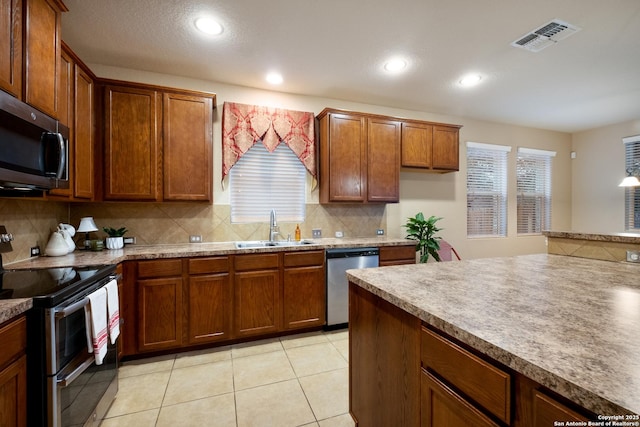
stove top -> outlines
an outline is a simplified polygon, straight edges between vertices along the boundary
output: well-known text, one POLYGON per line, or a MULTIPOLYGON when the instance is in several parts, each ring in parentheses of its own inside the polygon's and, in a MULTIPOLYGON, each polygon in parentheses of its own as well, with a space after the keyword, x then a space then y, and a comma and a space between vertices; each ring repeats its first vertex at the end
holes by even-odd
POLYGON ((5 270, 0 273, 0 299, 27 298, 33 298, 33 306, 38 307, 52 307, 86 288, 92 284, 114 274, 116 266, 112 265, 96 265, 96 266, 22 270, 5 270))

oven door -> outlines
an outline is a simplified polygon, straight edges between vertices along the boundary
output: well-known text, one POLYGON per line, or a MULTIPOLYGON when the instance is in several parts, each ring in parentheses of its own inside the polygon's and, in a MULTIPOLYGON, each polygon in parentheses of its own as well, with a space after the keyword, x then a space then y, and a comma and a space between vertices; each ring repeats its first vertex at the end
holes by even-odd
POLYGON ((49 398, 48 406, 50 411, 48 425, 53 427, 72 426, 98 426, 104 418, 117 392, 117 344, 111 344, 109 340, 106 355, 101 365, 96 365, 94 355, 86 352, 79 355, 57 374, 48 378, 49 398))

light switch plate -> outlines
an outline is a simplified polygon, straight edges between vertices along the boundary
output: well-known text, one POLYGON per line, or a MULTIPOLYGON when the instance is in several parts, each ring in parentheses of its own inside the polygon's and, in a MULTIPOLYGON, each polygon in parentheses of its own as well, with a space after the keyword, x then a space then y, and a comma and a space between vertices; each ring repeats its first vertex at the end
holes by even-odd
POLYGON ((315 228, 317 229, 312 229, 312 237, 315 238, 321 238, 322 236, 322 234, 321 229, 319 229, 315 228))

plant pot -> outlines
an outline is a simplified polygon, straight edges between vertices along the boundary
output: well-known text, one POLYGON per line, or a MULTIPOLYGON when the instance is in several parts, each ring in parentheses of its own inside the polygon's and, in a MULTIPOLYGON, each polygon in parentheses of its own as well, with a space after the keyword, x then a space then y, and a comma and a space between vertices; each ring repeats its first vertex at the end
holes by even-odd
POLYGON ((119 249, 123 248, 124 244, 124 242, 123 237, 107 237, 106 240, 106 247, 109 249, 119 249))

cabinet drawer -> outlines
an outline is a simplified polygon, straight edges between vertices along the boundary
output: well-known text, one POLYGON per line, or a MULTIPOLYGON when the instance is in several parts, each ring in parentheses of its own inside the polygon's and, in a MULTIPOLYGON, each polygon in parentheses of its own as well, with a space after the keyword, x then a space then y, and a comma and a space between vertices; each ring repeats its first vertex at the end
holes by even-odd
POLYGON ((22 316, 19 318, 5 323, 0 329, 0 341, 2 344, 2 352, 0 352, 0 370, 9 363, 25 352, 26 348, 26 318, 22 316))
POLYGON ((588 419, 538 390, 534 391, 534 402, 533 407, 534 417, 534 421, 533 425, 538 426, 549 426, 554 425, 554 422, 559 420, 574 421, 588 421, 588 419))
POLYGON ((229 261, 229 257, 204 257, 202 258, 197 258, 189 259, 188 266, 188 270, 189 274, 225 273, 229 272, 230 266, 229 261))
POLYGON ((409 246, 400 246, 384 247, 380 247, 379 252, 379 261, 382 262, 390 261, 407 260, 411 260, 415 263, 416 252, 415 245, 411 245, 409 246))
POLYGON ((471 353, 454 343, 422 326, 421 349, 422 366, 435 373, 462 393, 506 423, 510 423, 511 379, 510 375, 471 353))
POLYGON ((278 268, 279 266, 279 254, 275 253, 267 254, 243 255, 236 256, 234 264, 236 271, 243 271, 278 268))
POLYGON ((138 278, 166 277, 167 276, 177 276, 182 274, 182 259, 166 259, 162 260, 138 261, 138 278))
POLYGON ((287 267, 312 266, 320 266, 324 265, 325 255, 324 251, 309 251, 305 252, 298 252, 284 253, 284 266, 287 267))

